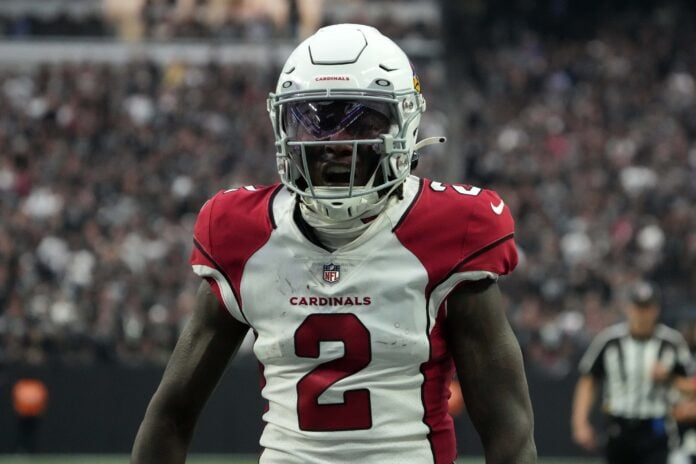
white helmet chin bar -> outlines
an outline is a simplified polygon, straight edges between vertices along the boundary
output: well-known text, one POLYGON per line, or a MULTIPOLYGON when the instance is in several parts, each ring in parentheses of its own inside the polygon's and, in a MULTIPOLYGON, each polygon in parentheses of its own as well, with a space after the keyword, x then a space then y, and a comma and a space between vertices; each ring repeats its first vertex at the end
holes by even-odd
POLYGON ((328 222, 334 223, 343 222, 360 217, 371 210, 381 210, 381 206, 387 198, 386 194, 381 200, 377 192, 364 193, 366 187, 354 187, 354 196, 347 196, 346 187, 315 187, 314 191, 321 196, 322 194, 344 197, 331 200, 308 196, 302 197, 302 201, 313 211, 318 214, 325 217, 328 222))

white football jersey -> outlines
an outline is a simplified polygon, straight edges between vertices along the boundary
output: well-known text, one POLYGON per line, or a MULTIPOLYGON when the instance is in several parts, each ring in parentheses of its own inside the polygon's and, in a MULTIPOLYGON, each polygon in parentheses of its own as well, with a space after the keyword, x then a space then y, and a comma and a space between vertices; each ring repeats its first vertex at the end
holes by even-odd
POLYGON ((493 278, 511 271, 518 262, 513 239, 513 221, 502 200, 494 192, 463 185, 447 185, 411 176, 404 185, 403 199, 392 203, 358 239, 332 252, 320 246, 297 221, 296 197, 280 185, 268 187, 247 187, 219 193, 205 204, 195 225, 192 265, 197 274, 207 279, 230 315, 251 327, 256 338, 253 350, 262 366, 262 395, 268 404, 264 419, 261 463, 305 464, 316 463, 452 463, 456 458, 454 427, 446 408, 453 365, 444 337, 447 295, 462 281, 493 278))

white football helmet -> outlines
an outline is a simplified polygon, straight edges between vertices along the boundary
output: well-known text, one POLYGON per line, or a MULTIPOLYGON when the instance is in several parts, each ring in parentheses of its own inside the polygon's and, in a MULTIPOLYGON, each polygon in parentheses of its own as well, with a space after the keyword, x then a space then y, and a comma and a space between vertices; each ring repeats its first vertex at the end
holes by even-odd
POLYGON ((445 142, 443 137, 428 139, 416 144, 420 118, 426 107, 418 79, 405 53, 391 40, 372 27, 354 24, 341 24, 322 28, 299 45, 286 61, 278 81, 276 91, 269 96, 267 106, 274 130, 278 172, 283 184, 298 195, 311 210, 332 222, 339 222, 358 217, 377 208, 409 176, 415 150, 424 144, 445 142), (312 178, 311 157, 320 152, 335 150, 338 145, 353 148, 350 162, 328 168, 335 182, 321 182, 312 178), (358 159, 370 158, 371 167, 368 175, 356 169, 358 159))

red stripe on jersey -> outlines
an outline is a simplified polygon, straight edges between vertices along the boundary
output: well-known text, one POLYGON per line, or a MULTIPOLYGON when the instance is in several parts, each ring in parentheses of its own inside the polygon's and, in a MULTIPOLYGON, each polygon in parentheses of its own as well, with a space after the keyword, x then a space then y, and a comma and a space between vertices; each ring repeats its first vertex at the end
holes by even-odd
POLYGON ((450 464, 457 458, 456 443, 453 421, 448 412, 448 401, 450 394, 450 384, 454 374, 454 366, 445 341, 444 335, 445 303, 439 309, 437 318, 429 337, 430 351, 429 361, 421 365, 421 371, 424 377, 424 382, 422 386, 422 395, 424 407, 424 421, 430 430, 428 437, 434 457, 435 464, 445 463, 450 464))

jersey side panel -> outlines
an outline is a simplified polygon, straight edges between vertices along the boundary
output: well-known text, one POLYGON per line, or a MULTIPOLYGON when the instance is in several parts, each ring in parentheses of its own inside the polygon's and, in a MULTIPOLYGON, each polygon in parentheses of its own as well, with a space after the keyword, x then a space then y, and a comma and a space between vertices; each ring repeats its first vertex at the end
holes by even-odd
POLYGON ((671 355, 668 359, 661 359, 662 363, 673 375, 686 376, 688 372, 689 367, 692 363, 692 358, 688 344, 680 332, 663 324, 658 324, 655 332, 658 337, 663 340, 663 344, 671 348, 671 355))
POLYGON ((421 368, 425 378, 423 386, 424 420, 430 431, 429 437, 436 462, 452 462, 456 456, 456 451, 452 421, 447 412, 447 400, 454 367, 446 345, 444 330, 446 311, 445 296, 462 281, 497 277, 512 271, 517 263, 517 256, 513 241, 514 223, 508 209, 495 192, 462 186, 448 186, 425 179, 421 193, 406 217, 400 223, 395 232, 402 244, 414 254, 428 273, 426 292, 429 322, 429 335, 430 355, 428 360, 421 368))
POLYGON ((454 366, 445 341, 444 326, 446 307, 444 302, 439 310, 432 330, 429 335, 430 355, 429 360, 421 365, 421 371, 424 377, 422 393, 425 412, 423 420, 428 426, 430 431, 428 438, 432 448, 436 463, 451 463, 457 456, 456 441, 453 419, 448 412, 448 402, 450 395, 450 384, 455 372, 454 366))

